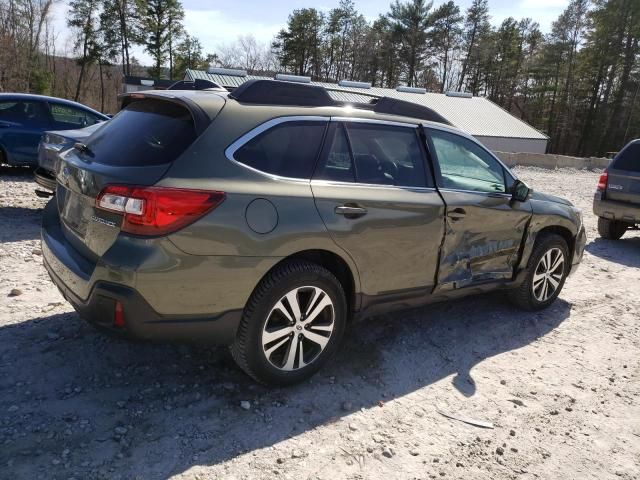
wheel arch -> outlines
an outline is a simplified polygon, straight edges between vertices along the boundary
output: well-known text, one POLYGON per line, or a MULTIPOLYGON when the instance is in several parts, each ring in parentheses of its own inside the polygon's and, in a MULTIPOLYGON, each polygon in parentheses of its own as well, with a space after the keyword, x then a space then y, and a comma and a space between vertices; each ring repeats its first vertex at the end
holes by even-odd
POLYGON ((569 251, 569 260, 573 257, 575 246, 576 236, 568 228, 558 225, 551 225, 543 228, 537 232, 535 240, 536 242, 543 234, 556 234, 562 237, 566 241, 569 251))
POLYGON ((576 246, 577 235, 567 226, 555 223, 556 224, 539 225, 530 225, 529 231, 526 236, 524 247, 516 273, 516 283, 520 283, 520 281, 523 277, 535 245, 539 238, 545 234, 554 234, 558 235, 566 241, 569 252, 569 262, 573 257, 576 246))
POLYGON ((338 280, 344 289, 348 304, 349 311, 352 312, 359 308, 358 299, 359 284, 357 274, 345 259, 336 253, 328 250, 320 249, 310 249, 294 253, 284 258, 270 269, 264 276, 268 275, 271 271, 277 268, 284 263, 293 260, 305 260, 314 263, 323 267, 330 271, 338 280))

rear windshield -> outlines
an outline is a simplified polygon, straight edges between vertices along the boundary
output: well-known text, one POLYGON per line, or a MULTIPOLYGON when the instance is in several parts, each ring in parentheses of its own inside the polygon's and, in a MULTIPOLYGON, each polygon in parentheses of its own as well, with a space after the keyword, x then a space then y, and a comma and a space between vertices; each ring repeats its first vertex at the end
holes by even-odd
POLYGON ((196 138, 192 117, 186 109, 170 102, 152 99, 134 101, 87 139, 87 144, 96 162, 110 165, 125 166, 143 166, 164 164, 174 161, 196 138))
POLYGON ((631 171, 636 172, 640 172, 640 142, 634 142, 626 147, 616 158, 612 168, 619 170, 631 171))

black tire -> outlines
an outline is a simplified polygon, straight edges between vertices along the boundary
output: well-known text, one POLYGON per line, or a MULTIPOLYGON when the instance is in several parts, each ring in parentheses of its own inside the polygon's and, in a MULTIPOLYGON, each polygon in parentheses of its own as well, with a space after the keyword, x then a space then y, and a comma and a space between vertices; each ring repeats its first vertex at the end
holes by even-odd
POLYGON ((550 233, 545 233, 537 239, 527 265, 527 273, 524 282, 516 289, 509 292, 509 298, 515 305, 525 310, 532 311, 542 310, 552 304, 556 299, 562 290, 571 266, 571 260, 567 243, 564 238, 559 235, 550 233), (538 300, 534 291, 534 278, 541 263, 543 256, 554 249, 559 249, 564 256, 564 260, 561 277, 558 285, 550 296, 543 301, 538 300))
POLYGON ((600 236, 605 239, 614 240, 619 240, 623 236, 629 226, 623 222, 611 220, 605 218, 599 217, 598 220, 598 231, 600 236))
MULTIPOLYGON (((348 314, 346 297, 343 288, 338 280, 331 272, 317 264, 305 261, 294 260, 277 267, 264 278, 256 288, 245 307, 235 341, 230 347, 231 354, 240 368, 259 383, 276 386, 286 386, 306 380, 314 374, 336 353, 344 333, 348 314), (329 335, 327 345, 317 355, 314 360, 303 367, 287 371, 278 368, 268 359, 262 342, 263 330, 273 308, 288 293, 298 288, 307 286, 319 288, 328 296, 332 303, 333 311, 333 330, 329 335)), ((294 339, 289 346, 285 345, 288 354, 293 344, 294 339)), ((297 332, 291 332, 291 338, 295 337, 297 332)), ((300 343, 305 341, 299 338, 300 343)))

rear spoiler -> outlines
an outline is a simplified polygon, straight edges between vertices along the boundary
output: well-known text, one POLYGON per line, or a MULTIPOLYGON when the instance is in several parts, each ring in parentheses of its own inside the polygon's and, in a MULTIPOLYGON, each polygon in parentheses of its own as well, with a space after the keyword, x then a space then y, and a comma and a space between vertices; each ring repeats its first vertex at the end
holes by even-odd
POLYGON ((160 93, 155 91, 145 91, 143 92, 136 92, 121 94, 117 96, 120 101, 121 110, 125 108, 132 103, 147 99, 154 99, 173 103, 187 109, 191 115, 194 122, 195 131, 198 136, 202 134, 210 124, 212 120, 200 106, 189 98, 184 96, 169 95, 160 93))

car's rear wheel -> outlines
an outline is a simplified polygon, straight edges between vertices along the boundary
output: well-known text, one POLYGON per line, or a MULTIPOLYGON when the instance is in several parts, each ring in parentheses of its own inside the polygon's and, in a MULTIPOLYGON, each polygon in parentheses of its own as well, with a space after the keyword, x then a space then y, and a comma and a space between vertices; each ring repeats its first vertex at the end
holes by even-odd
POLYGON ((537 240, 528 263, 525 281, 516 289, 511 292, 511 300, 518 306, 527 310, 538 310, 546 308, 555 301, 562 289, 570 269, 569 249, 564 238, 556 234, 545 233, 537 240))
POLYGON ((317 264, 304 261, 292 261, 279 266, 266 276, 255 290, 245 308, 235 341, 231 348, 231 352, 237 364, 248 374, 260 383, 272 385, 288 385, 305 380, 316 372, 335 354, 344 332, 347 316, 347 304, 344 291, 340 283, 332 273, 317 264))
POLYGON ((619 240, 623 236, 629 226, 623 222, 612 220, 600 217, 598 219, 598 231, 600 236, 605 239, 615 240, 619 240))

